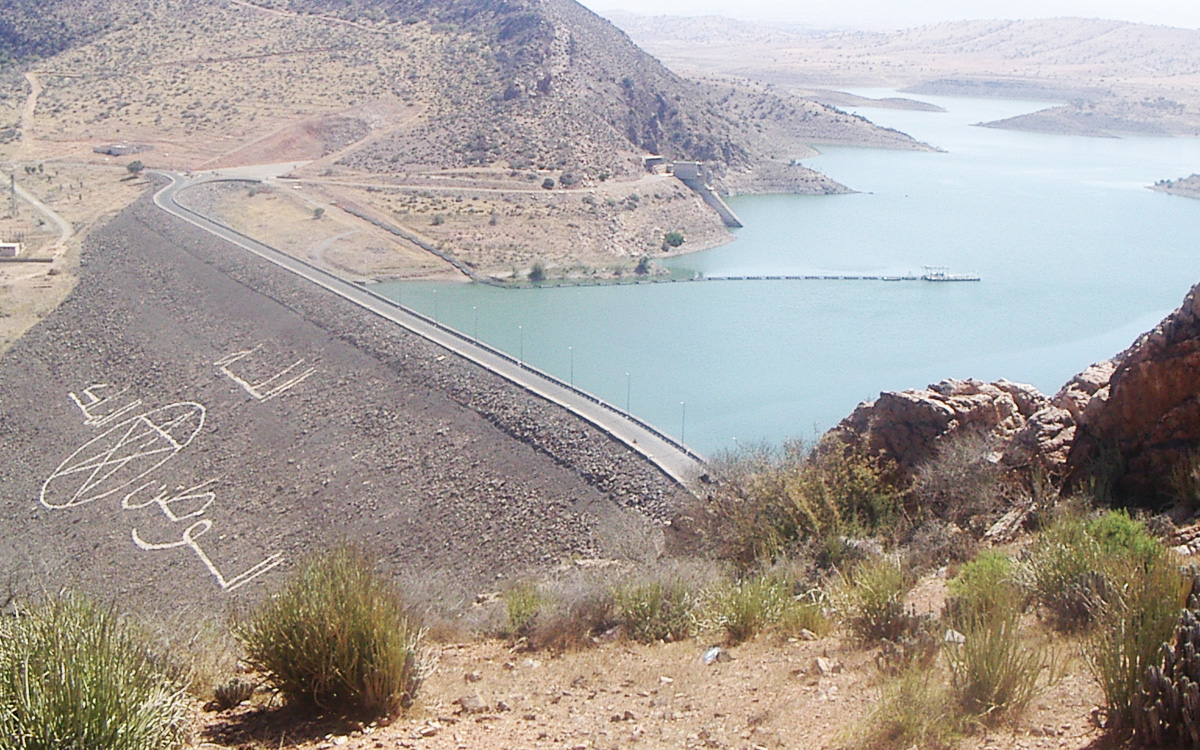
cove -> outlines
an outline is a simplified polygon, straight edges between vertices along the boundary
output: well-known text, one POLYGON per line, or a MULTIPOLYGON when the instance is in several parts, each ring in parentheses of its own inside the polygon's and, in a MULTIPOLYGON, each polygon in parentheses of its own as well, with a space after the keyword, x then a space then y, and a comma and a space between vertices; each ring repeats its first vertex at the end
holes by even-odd
MULTIPOLYGON (((1200 140, 1133 137, 1117 139, 1022 133, 973 126, 1045 106, 1038 103, 921 96, 947 110, 942 113, 870 108, 859 113, 943 149, 944 153, 829 147, 804 163, 861 192, 836 196, 743 196, 730 201, 746 225, 729 245, 670 261, 675 271, 709 276, 841 273, 904 274, 933 264, 982 275, 979 283, 851 281, 747 281, 510 290, 474 284, 388 283, 373 289, 629 410, 707 455, 750 442, 813 437, 883 390, 918 388, 947 377, 1016 380, 1050 393, 1090 363, 1113 356, 1175 308, 1200 276, 1200 202, 1146 190, 1154 181, 1200 172, 1200 140)), ((876 98, 895 92, 855 91, 876 98)))

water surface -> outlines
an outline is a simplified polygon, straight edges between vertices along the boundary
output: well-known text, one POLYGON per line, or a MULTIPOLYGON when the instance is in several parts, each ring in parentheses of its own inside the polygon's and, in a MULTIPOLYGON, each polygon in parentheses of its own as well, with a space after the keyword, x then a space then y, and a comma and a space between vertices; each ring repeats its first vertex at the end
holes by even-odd
MULTIPOLYGON (((1042 104, 920 96, 949 110, 945 114, 884 109, 861 110, 871 120, 945 149, 945 154, 831 147, 804 163, 861 192, 842 196, 749 196, 730 200, 745 224, 732 244, 671 261, 674 269, 708 275, 831 273, 910 273, 930 264, 982 275, 980 283, 844 281, 724 282, 512 291, 475 285, 410 283, 379 285, 376 289, 596 394, 708 453, 732 447, 739 441, 813 437, 883 390, 919 387, 946 377, 1018 380, 1051 392, 1090 363, 1116 354, 1175 307, 1200 275, 1200 202, 1149 191, 1153 181, 1200 172, 1200 140, 1151 138, 1102 139, 1022 133, 977 127, 972 124, 1032 111, 1042 104)), ((894 92, 855 91, 870 97, 894 92)))

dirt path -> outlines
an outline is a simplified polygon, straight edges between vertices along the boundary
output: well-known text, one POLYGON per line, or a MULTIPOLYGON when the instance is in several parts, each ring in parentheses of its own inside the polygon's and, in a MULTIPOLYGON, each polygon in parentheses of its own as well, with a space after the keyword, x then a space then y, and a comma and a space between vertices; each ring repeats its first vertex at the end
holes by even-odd
POLYGON ((310 262, 319 265, 326 265, 325 253, 334 243, 355 235, 360 233, 358 230, 350 230, 327 238, 315 244, 309 248, 307 252, 310 262))
POLYGON ((35 72, 26 72, 25 77, 32 88, 22 111, 21 122, 21 130, 25 139, 34 139, 34 117, 39 97, 44 89, 40 79, 35 72))
POLYGON ((57 256, 74 236, 74 229, 73 225, 30 192, 17 183, 15 189, 18 197, 27 202, 42 214, 48 220, 55 225, 59 233, 59 239, 52 249, 57 256))

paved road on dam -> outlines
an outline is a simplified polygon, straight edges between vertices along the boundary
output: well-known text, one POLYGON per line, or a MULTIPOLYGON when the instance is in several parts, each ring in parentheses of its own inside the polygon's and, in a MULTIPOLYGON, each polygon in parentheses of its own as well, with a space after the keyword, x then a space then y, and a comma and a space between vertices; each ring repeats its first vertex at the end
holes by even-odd
POLYGON ((253 239, 180 204, 177 198, 180 192, 205 183, 229 179, 212 175, 186 177, 173 173, 155 171, 170 181, 154 195, 154 202, 158 207, 174 216, 298 275, 500 376, 530 392, 557 404, 601 429, 643 456, 681 485, 689 485, 704 469, 700 457, 650 425, 597 398, 498 350, 475 342, 468 337, 421 314, 253 239))

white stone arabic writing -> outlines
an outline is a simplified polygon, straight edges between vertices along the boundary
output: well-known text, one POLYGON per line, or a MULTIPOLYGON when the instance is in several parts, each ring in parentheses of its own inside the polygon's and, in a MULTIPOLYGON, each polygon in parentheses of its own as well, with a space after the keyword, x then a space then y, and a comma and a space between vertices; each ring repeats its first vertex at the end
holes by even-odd
POLYGON ((256 353, 261 347, 235 352, 213 363, 225 375, 244 389, 250 396, 259 401, 267 401, 301 383, 315 372, 315 367, 309 367, 295 375, 291 374, 305 363, 305 359, 298 360, 282 370, 261 381, 252 383, 233 372, 230 367, 256 353))
MULTIPOLYGON (((113 495, 134 485, 120 500, 123 511, 137 511, 155 506, 170 523, 190 523, 177 541, 147 542, 135 527, 132 531, 133 543, 144 552, 187 548, 195 554, 225 592, 233 591, 283 563, 282 553, 271 554, 239 575, 227 577, 197 540, 212 529, 215 521, 202 517, 216 505, 215 477, 190 486, 179 485, 173 490, 148 478, 196 439, 205 424, 206 407, 190 400, 150 410, 119 422, 71 453, 44 482, 39 499, 44 507, 56 510, 75 508, 113 495)), ((82 390, 83 396, 67 394, 83 414, 86 426, 104 427, 138 409, 143 403, 138 398, 116 406, 127 388, 103 397, 99 392, 111 386, 98 383, 82 390)), ((284 391, 311 375, 311 370, 267 392, 262 401, 284 391)), ((245 387, 252 391, 270 382, 245 387)))

